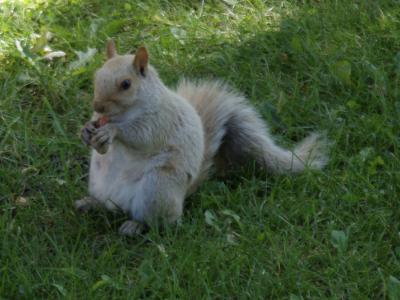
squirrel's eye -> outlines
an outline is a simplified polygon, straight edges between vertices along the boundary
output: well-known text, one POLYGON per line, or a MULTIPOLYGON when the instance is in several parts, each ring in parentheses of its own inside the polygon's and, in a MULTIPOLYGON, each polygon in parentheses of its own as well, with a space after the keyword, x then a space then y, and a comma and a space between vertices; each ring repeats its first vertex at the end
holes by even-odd
POLYGON ((125 90, 129 89, 131 85, 131 84, 130 80, 126 79, 122 81, 121 84, 121 88, 125 90))

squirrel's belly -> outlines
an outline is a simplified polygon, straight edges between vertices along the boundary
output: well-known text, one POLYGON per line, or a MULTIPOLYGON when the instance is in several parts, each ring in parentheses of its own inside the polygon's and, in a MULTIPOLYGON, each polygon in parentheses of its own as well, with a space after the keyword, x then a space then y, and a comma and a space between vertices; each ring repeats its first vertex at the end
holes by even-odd
POLYGON ((128 212, 131 201, 135 196, 135 191, 140 183, 140 181, 144 174, 148 160, 143 154, 133 152, 128 150, 120 144, 114 143, 106 154, 102 155, 93 150, 90 164, 89 183, 89 194, 105 205, 109 210, 121 209, 128 212))

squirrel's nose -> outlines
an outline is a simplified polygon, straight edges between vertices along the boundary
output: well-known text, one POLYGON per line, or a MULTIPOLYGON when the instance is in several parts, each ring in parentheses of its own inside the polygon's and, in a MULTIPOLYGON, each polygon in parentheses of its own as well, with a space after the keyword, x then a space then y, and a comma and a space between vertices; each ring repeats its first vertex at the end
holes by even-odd
POLYGON ((105 111, 105 105, 97 101, 94 101, 93 103, 93 107, 96 112, 100 113, 104 113, 105 111))

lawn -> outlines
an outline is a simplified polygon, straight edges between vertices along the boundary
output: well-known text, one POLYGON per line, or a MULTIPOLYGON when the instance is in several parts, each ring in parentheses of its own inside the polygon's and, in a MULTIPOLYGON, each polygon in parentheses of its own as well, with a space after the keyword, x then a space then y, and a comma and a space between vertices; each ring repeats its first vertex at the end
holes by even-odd
POLYGON ((205 1, 102 1, 98 0, 44 1, 4 1, 0 2, 0 299, 291 299, 400 299, 400 207, 399 203, 400 61, 400 7, 398 1, 383 0, 347 1, 276 1, 245 0, 205 1), (180 77, 197 78, 220 78, 245 94, 261 113, 281 145, 289 147, 312 131, 324 131, 332 142, 329 163, 322 172, 307 171, 297 176, 277 176, 247 167, 233 172, 226 178, 212 177, 187 201, 183 218, 179 224, 161 231, 153 229, 143 238, 124 238, 116 232, 126 216, 98 210, 83 216, 74 211, 73 202, 86 195, 89 150, 80 142, 78 131, 91 115, 92 75, 104 60, 104 44, 109 37, 114 39, 121 53, 132 51, 142 44, 147 46, 151 61, 167 84, 173 87, 180 77), (49 53, 60 56, 48 60, 49 53))

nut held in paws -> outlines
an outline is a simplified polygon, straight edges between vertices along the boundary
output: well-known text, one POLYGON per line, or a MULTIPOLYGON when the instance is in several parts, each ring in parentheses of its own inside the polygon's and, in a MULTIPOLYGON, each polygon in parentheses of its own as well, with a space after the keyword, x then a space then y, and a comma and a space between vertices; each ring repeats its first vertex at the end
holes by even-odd
POLYGON ((94 122, 94 126, 97 128, 99 128, 103 126, 107 123, 108 123, 108 118, 107 116, 103 116, 101 117, 96 121, 94 122))

